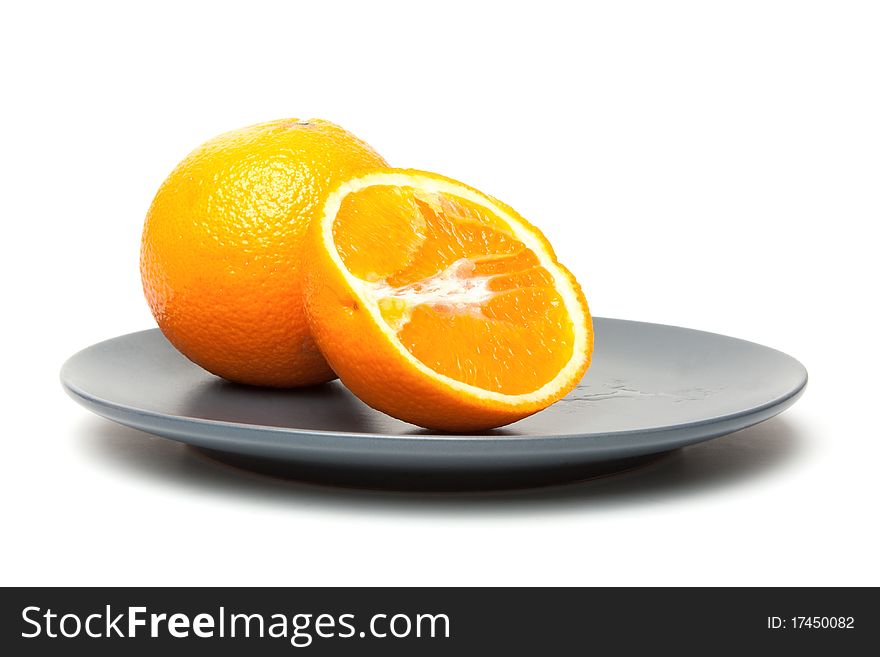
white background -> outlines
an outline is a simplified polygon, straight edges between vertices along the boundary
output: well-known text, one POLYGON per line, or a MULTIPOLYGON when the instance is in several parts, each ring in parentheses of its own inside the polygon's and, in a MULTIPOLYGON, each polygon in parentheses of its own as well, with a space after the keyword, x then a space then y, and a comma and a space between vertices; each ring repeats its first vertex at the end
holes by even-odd
POLYGON ((547 584, 879 584, 877 522, 880 433, 877 429, 877 222, 880 215, 880 22, 876 3, 838 2, 446 2, 438 3, 337 2, 145 3, 19 3, 0 14, 3 334, 2 516, 2 584, 41 584, 547 584), (761 426, 691 449, 641 472, 571 487, 483 496, 409 495, 312 487, 243 473, 209 462, 186 448, 91 416, 64 395, 56 377, 65 357, 93 342, 154 325, 141 293, 137 261, 142 218, 160 181, 189 150, 219 132, 256 122, 288 116, 329 118, 367 140, 394 165, 436 170, 497 195, 539 225, 583 284, 595 314, 688 326, 738 336, 782 349, 803 361, 811 375, 808 391, 791 410, 761 426))

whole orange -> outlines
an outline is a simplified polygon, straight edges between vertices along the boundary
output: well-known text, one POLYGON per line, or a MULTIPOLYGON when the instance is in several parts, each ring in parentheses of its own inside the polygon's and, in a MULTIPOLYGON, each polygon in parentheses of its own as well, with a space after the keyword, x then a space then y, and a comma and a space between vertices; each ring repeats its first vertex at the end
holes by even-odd
POLYGON ((203 368, 230 381, 263 386, 284 387, 310 385, 336 378, 312 340, 303 309, 301 247, 308 224, 321 209, 326 195, 343 180, 387 164, 368 144, 338 126, 323 120, 282 119, 225 133, 203 144, 184 159, 162 184, 147 214, 142 240, 140 266, 144 292, 156 321, 166 337, 182 353, 203 368))

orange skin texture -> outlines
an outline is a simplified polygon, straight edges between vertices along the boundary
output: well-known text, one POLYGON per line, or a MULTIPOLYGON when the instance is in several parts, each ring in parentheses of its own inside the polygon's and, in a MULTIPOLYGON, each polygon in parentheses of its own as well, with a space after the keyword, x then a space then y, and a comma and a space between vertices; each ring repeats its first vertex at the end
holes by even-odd
MULTIPOLYGON (((575 289, 589 325, 589 346, 585 361, 564 386, 543 399, 528 402, 508 403, 465 395, 417 371, 406 361, 358 299, 357 294, 329 256, 321 236, 320 218, 310 226, 305 253, 306 273, 304 291, 308 320, 318 346, 343 383, 366 404, 398 419, 427 428, 450 432, 466 432, 481 431, 509 424, 542 410, 567 394, 581 379, 589 366, 593 347, 593 335, 587 303, 579 285, 571 273, 559 265, 575 289)), ((549 243, 538 229, 524 221, 527 227, 541 242, 557 264, 556 257, 549 243)), ((403 170, 387 169, 389 173, 414 173, 442 178, 436 174, 403 170)), ((491 200, 515 217, 521 217, 508 206, 492 198, 491 200)))
POLYGON ((140 266, 145 297, 162 332, 179 351, 205 369, 230 381, 261 386, 288 387, 318 384, 336 378, 311 337, 302 302, 302 246, 310 222, 320 211, 327 193, 341 181, 387 164, 371 147, 340 127, 322 120, 282 119, 229 132, 210 140, 188 155, 164 181, 147 214, 142 238, 140 266))

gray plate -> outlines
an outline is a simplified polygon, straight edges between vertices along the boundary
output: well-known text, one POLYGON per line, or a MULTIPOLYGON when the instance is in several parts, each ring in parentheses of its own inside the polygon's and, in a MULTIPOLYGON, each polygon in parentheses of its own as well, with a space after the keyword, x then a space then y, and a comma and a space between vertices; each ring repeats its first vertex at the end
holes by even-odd
POLYGON ((479 435, 438 434, 398 421, 367 407, 337 381, 303 390, 274 390, 231 384, 208 373, 181 356, 156 329, 121 336, 87 348, 71 357, 62 367, 61 380, 66 391, 85 408, 119 423, 192 445, 234 464, 298 478, 369 487, 464 489, 529 486, 583 478, 629 468, 666 452, 746 428, 780 413, 798 398, 807 382, 807 371, 798 361, 779 351, 730 337, 676 327, 622 320, 595 318, 596 345, 592 368, 574 391, 547 410, 509 426, 479 435))

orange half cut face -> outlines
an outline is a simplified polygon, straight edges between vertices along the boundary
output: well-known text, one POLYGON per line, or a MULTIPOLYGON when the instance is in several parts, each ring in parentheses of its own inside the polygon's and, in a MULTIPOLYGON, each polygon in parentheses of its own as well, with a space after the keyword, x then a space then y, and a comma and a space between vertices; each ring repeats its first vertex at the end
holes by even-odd
MULTIPOLYGON (((467 186, 435 174, 393 170, 374 173, 346 182, 328 198, 321 221, 313 226, 317 266, 306 298, 317 343, 343 381, 358 394, 368 385, 359 366, 347 367, 346 362, 377 350, 387 353, 396 375, 419 379, 435 403, 441 397, 458 398, 461 408, 476 406, 488 411, 528 415, 565 395, 580 379, 588 366, 592 349, 592 328, 586 301, 574 277, 559 264, 546 238, 507 206, 467 186), (332 288, 357 307, 358 323, 363 318, 370 326, 359 345, 353 337, 338 336, 340 328, 323 323, 329 299, 320 287, 332 288)), ((411 406, 368 393, 365 401, 394 416, 426 426, 442 427, 451 423, 437 418, 414 417, 396 407, 411 406)))

